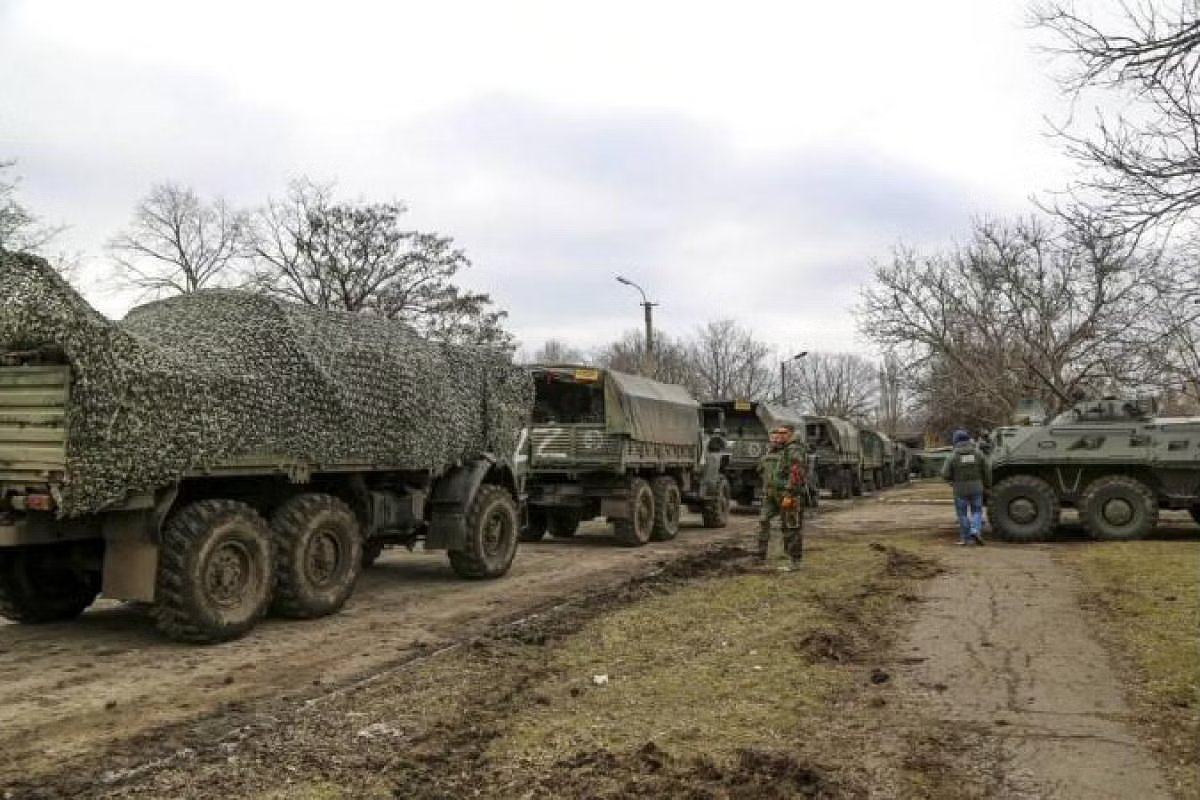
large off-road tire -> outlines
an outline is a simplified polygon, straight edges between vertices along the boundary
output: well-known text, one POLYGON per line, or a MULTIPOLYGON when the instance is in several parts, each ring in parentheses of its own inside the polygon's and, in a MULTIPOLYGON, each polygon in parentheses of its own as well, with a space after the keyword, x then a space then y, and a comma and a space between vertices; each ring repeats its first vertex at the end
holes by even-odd
POLYGON ((1058 524, 1061 512, 1061 504, 1052 486, 1043 479, 1030 475, 1015 475, 1001 481, 991 490, 988 505, 988 516, 992 529, 999 538, 1008 541, 1031 541, 1050 537, 1058 524))
POLYGON ((731 501, 730 496, 731 488, 727 478, 721 477, 718 486, 716 497, 705 502, 701 507, 702 523, 705 528, 722 528, 727 527, 731 501))
POLYGON ((527 512, 527 521, 520 531, 519 538, 521 542, 534 543, 542 541, 548 529, 549 521, 549 513, 542 509, 529 508, 527 512))
POLYGON ((361 563, 363 569, 367 569, 373 566, 374 564, 382 554, 384 547, 383 542, 376 540, 369 540, 362 543, 362 554, 361 563))
POLYGON ((1086 488, 1080 503, 1080 517, 1090 536, 1100 540, 1127 540, 1143 538, 1154 529, 1158 520, 1158 505, 1156 497, 1149 487, 1134 477, 1123 475, 1108 475, 1095 480, 1086 488))
POLYGON ((652 541, 669 541, 675 539, 679 533, 682 511, 682 495, 677 481, 671 476, 661 476, 654 479, 651 486, 654 497, 655 514, 651 537, 652 541))
POLYGON ((613 520, 615 538, 620 545, 631 547, 643 546, 650 540, 655 520, 655 506, 653 490, 644 479, 634 478, 629 483, 627 502, 628 506, 626 518, 613 520))
POLYGON ((1189 510, 1190 515, 1195 523, 1200 524, 1200 506, 1192 506, 1189 510))
POLYGON ((467 539, 464 549, 450 551, 448 555, 450 563, 455 572, 464 578, 479 579, 500 577, 508 571, 515 556, 518 545, 520 520, 516 503, 508 490, 497 485, 483 484, 478 489, 466 515, 467 539))
POLYGON ((864 493, 864 485, 863 478, 860 472, 856 471, 848 471, 848 475, 851 491, 850 496, 862 496, 864 493))
POLYGON ((64 545, 44 545, 0 552, 0 615, 14 622, 25 624, 39 624, 69 620, 78 617, 95 599, 99 591, 99 575, 82 572, 72 568, 64 545))
POLYGON ((556 538, 570 538, 575 535, 581 522, 579 512, 573 509, 560 509, 549 514, 547 520, 549 533, 556 538))
POLYGON ((338 611, 352 592, 362 567, 363 553, 361 527, 352 510, 340 499, 328 494, 308 493, 289 498, 272 516, 271 527, 273 535, 275 563, 275 587, 271 610, 281 616, 300 619, 317 618, 338 611))
POLYGON ((190 504, 171 517, 164 528, 160 547, 154 613, 158 628, 169 637, 181 641, 205 643, 235 639, 252 629, 266 612, 270 601, 273 584, 272 536, 268 525, 253 508, 243 503, 210 498, 190 504))

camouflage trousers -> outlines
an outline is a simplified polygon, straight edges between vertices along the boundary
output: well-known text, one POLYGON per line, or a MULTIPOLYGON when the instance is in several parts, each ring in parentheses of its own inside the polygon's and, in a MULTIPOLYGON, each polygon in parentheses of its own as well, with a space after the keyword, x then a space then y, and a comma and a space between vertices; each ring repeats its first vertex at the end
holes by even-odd
POLYGON ((803 553, 803 506, 798 499, 796 507, 788 511, 781 509, 778 499, 764 496, 759 518, 758 549, 759 556, 765 558, 767 554, 772 522, 775 518, 779 518, 783 539, 784 551, 794 561, 801 561, 803 553))

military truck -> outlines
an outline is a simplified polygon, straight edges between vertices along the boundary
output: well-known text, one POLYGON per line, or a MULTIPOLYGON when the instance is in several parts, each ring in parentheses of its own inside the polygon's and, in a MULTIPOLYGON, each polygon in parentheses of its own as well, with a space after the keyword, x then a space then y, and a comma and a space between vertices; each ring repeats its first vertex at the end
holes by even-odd
POLYGON ((761 482, 758 472, 759 461, 769 448, 769 430, 789 423, 794 426, 798 436, 804 436, 805 417, 793 409, 773 404, 742 400, 722 400, 703 403, 703 407, 707 413, 718 412, 722 417, 730 452, 725 471, 731 486, 732 497, 740 506, 749 507, 761 499, 761 482))
POLYGON ((862 454, 859 430, 854 424, 836 417, 808 417, 805 428, 807 441, 810 452, 815 458, 815 468, 819 487, 829 490, 834 498, 845 499, 863 492, 862 454))
POLYGON ((997 428, 990 462, 993 480, 988 499, 989 519, 996 534, 1004 539, 1021 541, 1047 537, 1055 530, 1063 507, 1076 508, 1084 528, 1096 539, 1121 540, 1142 538, 1155 527, 1160 509, 1188 510, 1200 522, 1200 419, 1155 419, 1137 405, 1112 398, 1079 402, 1046 425, 997 428))
POLYGON ((283 617, 312 618, 337 612, 351 593, 361 569, 387 543, 447 551, 451 568, 465 578, 496 578, 508 571, 517 547, 522 486, 513 458, 533 400, 529 377, 497 352, 428 343, 404 326, 378 319, 308 308, 241 292, 200 292, 142 306, 115 324, 94 311, 41 260, 0 252, 0 614, 21 624, 65 620, 79 615, 97 596, 148 603, 160 630, 179 641, 214 642, 246 634, 269 609, 283 617))
POLYGON ((862 454, 862 473, 864 486, 869 491, 875 491, 892 486, 895 482, 894 475, 894 445, 891 439, 879 431, 864 428, 859 430, 862 454))
POLYGON ((582 521, 604 516, 612 525, 616 540, 624 546, 640 546, 652 540, 671 540, 678 534, 683 506, 702 515, 704 527, 725 527, 730 503, 730 484, 719 470, 711 470, 705 480, 706 439, 702 429, 701 407, 683 387, 613 370, 586 367, 536 365, 531 367, 536 396, 528 441, 528 520, 522 537, 527 541, 540 541, 548 530, 555 537, 573 537, 582 521))

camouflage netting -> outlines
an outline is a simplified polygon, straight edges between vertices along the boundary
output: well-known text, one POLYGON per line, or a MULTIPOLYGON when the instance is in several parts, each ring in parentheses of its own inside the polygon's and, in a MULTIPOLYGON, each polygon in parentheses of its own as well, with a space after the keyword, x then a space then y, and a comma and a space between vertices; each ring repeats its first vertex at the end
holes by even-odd
POLYGON ((54 344, 63 350, 72 368, 71 402, 67 419, 67 471, 59 508, 65 517, 96 511, 131 494, 170 484, 184 474, 235 456, 267 453, 319 464, 348 463, 433 470, 485 451, 511 458, 533 401, 529 375, 494 350, 430 343, 402 324, 347 313, 318 310, 241 292, 215 290, 159 301, 136 309, 118 324, 97 313, 41 259, 0 251, 0 350, 54 344))

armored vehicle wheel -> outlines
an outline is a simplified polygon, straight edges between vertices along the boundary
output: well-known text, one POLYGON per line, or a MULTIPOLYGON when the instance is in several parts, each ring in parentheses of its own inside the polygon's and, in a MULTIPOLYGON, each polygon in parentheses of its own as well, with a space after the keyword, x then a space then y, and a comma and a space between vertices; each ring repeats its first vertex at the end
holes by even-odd
POLYGON ((727 478, 721 477, 716 498, 708 501, 703 505, 701 511, 704 528, 722 528, 727 526, 730 507, 730 485, 727 478))
POLYGON ((160 549, 154 615, 159 629, 172 639, 198 643, 225 641, 243 635, 251 629, 265 613, 269 604, 273 580, 271 533, 267 523, 248 505, 230 500, 210 499, 191 503, 173 516, 164 527, 160 549))
POLYGON ((382 554, 384 547, 383 543, 379 541, 367 541, 362 544, 362 557, 361 562, 364 569, 370 568, 382 554))
POLYGON ((1158 519, 1158 504, 1153 492, 1144 484, 1135 478, 1124 475, 1109 475, 1100 478, 1091 483, 1084 492, 1080 505, 1080 517, 1092 538, 1104 540, 1125 540, 1142 538, 1154 529, 1158 519))
POLYGON ((548 529, 548 514, 545 510, 529 508, 527 514, 527 524, 521 529, 519 537, 521 542, 533 543, 542 541, 548 529))
POLYGON ((627 518, 613 520, 614 532, 617 541, 624 546, 635 547, 644 545, 649 541, 654 524, 655 514, 654 495, 649 484, 640 478, 634 478, 629 482, 627 518))
POLYGON ((281 616, 304 619, 328 615, 340 609, 351 593, 362 567, 363 554, 361 529, 353 511, 340 499, 327 494, 311 493, 292 497, 276 511, 271 520, 275 559, 275 587, 272 611, 281 616))
POLYGON ((673 477, 661 476, 654 479, 652 486, 654 497, 654 520, 651 537, 655 541, 672 541, 679 533, 682 508, 682 500, 679 485, 673 477))
POLYGON ((519 516, 516 504, 508 490, 499 486, 484 484, 477 491, 466 515, 467 537, 465 549, 450 551, 448 555, 452 567, 458 575, 468 578, 494 578, 504 575, 508 570, 516 554, 519 530, 519 516))
POLYGON ((69 545, 45 545, 18 549, 0 553, 0 615, 14 622, 25 624, 38 624, 69 620, 78 616, 93 602, 99 591, 98 575, 80 572, 71 566, 69 545))
POLYGON ((1055 491, 1046 481, 1031 475, 1016 475, 1003 480, 992 489, 988 506, 988 518, 998 537, 1010 541, 1027 541, 1049 537, 1058 524, 1061 511, 1061 506, 1055 491))
POLYGON ((575 535, 580 524, 580 514, 572 509, 564 509, 553 512, 548 515, 548 528, 551 535, 557 538, 569 538, 575 535))

